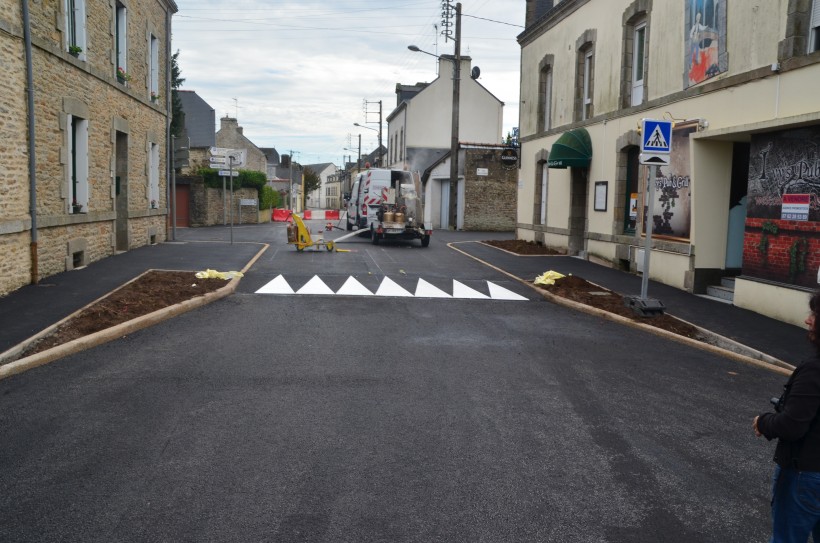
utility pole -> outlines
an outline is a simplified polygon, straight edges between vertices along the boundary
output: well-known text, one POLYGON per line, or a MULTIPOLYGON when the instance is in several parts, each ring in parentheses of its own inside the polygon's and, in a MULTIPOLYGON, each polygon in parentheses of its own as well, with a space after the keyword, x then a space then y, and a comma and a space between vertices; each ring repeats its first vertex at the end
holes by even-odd
POLYGON ((455 53, 453 73, 453 92, 450 165, 450 193, 449 212, 450 218, 449 225, 450 229, 457 230, 458 211, 457 207, 458 187, 458 162, 459 140, 460 75, 461 61, 461 3, 457 3, 455 9, 455 53))
POLYGON ((369 104, 378 104, 379 109, 378 110, 379 117, 378 126, 378 167, 384 167, 383 161, 382 140, 382 131, 383 109, 383 105, 382 100, 376 101, 370 101, 364 100, 365 110, 365 122, 369 124, 373 123, 367 119, 369 112, 367 109, 369 104))

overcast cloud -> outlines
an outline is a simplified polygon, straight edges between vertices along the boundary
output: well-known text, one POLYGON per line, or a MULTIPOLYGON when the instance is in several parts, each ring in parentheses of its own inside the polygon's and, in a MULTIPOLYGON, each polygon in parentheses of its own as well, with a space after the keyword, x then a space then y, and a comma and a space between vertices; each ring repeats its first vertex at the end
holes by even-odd
MULTIPOLYGON (((175 0, 180 11, 174 16, 172 49, 180 51, 179 62, 185 89, 195 91, 216 110, 217 130, 220 116, 236 116, 247 137, 259 147, 276 147, 280 154, 295 150, 295 159, 304 164, 327 162, 342 163, 345 147, 357 148, 361 132, 363 154, 377 148, 377 132, 352 126, 357 122, 378 129, 378 104, 370 104, 366 118, 362 101, 383 102, 384 119, 396 106, 395 85, 432 81, 436 76, 436 58, 407 50, 410 43, 432 53, 453 54, 453 43, 436 34, 441 32, 441 0, 343 0, 339 1, 315 0, 282 1, 246 0, 175 0)), ((523 29, 525 1, 521 0, 462 0, 462 55, 469 55, 481 71, 479 82, 505 104, 503 134, 507 134, 518 122, 520 48, 515 38, 523 29)), ((383 124, 385 141, 387 125, 383 124)))

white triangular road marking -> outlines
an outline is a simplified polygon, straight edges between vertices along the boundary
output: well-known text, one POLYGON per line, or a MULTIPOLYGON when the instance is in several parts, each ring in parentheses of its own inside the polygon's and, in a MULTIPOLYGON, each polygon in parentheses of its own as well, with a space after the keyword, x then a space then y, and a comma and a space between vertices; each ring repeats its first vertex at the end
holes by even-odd
POLYGON ((336 294, 341 295, 368 296, 372 296, 373 294, 357 280, 351 276, 350 276, 341 288, 337 292, 336 294))
POLYGON ((426 281, 422 279, 419 279, 415 293, 415 297, 420 298, 451 298, 451 296, 445 292, 426 281))
POLYGON ((463 284, 456 280, 453 280, 453 298, 480 299, 489 299, 489 297, 463 284))
POLYGON ((488 281, 487 281, 491 298, 495 300, 504 300, 527 301, 529 299, 505 288, 488 281))
POLYGON ((329 295, 333 295, 335 294, 318 276, 314 275, 312 279, 296 292, 299 294, 329 295))
POLYGON ((385 277, 382 282, 377 291, 375 296, 396 297, 413 297, 413 295, 389 278, 385 277))
POLYGON ((294 294, 293 290, 283 276, 279 275, 274 279, 255 292, 257 293, 266 294, 294 294))

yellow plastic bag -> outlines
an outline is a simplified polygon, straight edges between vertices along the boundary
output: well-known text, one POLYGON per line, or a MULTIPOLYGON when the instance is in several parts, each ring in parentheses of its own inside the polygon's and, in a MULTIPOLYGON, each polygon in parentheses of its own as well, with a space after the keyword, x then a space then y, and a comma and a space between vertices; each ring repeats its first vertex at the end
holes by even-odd
POLYGON ((240 272, 235 271, 223 272, 219 272, 215 270, 208 269, 205 271, 196 272, 195 276, 200 279, 211 278, 215 278, 220 279, 227 280, 231 279, 235 277, 242 277, 245 275, 240 272))
POLYGON ((566 276, 554 271, 548 271, 543 274, 535 278, 534 283, 536 285, 554 285, 556 280, 566 276))

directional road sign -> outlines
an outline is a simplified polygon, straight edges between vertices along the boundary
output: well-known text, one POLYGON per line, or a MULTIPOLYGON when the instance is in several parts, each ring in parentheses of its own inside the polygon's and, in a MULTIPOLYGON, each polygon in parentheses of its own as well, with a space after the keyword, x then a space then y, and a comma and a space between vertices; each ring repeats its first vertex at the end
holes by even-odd
POLYGON ((650 119, 643 119, 642 124, 642 139, 641 152, 655 154, 669 154, 671 151, 672 129, 672 125, 671 121, 656 120, 650 119))
POLYGON ((247 153, 246 149, 232 149, 227 153, 227 157, 229 158, 233 157, 233 168, 239 168, 244 167, 246 163, 246 157, 247 153))
POLYGON ((236 170, 219 170, 218 175, 221 176, 226 176, 224 177, 230 176, 237 177, 239 176, 239 172, 236 170))
POLYGON ((214 147, 210 147, 209 150, 210 155, 215 156, 227 156, 228 152, 229 153, 234 150, 229 148, 214 147))

